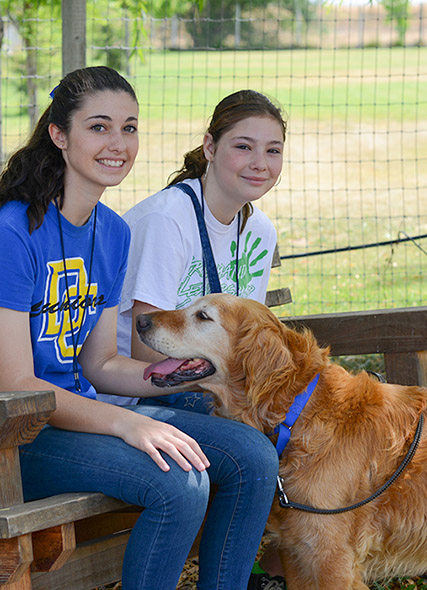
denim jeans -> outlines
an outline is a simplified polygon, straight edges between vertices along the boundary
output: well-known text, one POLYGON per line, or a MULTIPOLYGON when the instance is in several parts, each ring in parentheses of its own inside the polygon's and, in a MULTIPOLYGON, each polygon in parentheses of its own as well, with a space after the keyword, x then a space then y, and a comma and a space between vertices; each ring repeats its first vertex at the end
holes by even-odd
POLYGON ((125 554, 122 577, 122 590, 174 590, 189 551, 205 516, 211 482, 217 483, 219 487, 209 510, 200 546, 199 560, 200 568, 198 590, 245 590, 275 492, 278 461, 276 450, 266 436, 249 426, 217 417, 165 407, 142 406, 134 407, 130 410, 172 424, 196 439, 212 464, 207 471, 200 473, 195 469, 185 473, 169 456, 163 455, 171 468, 169 472, 163 472, 148 455, 115 437, 67 431, 48 426, 44 428, 33 442, 21 447, 21 464, 25 501, 60 493, 76 491, 100 492, 145 507, 132 531, 125 554))

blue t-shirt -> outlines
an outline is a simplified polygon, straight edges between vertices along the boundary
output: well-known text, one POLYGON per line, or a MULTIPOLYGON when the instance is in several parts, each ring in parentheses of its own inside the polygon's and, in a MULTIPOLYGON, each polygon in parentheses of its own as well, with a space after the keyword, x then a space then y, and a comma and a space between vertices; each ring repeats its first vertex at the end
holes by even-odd
MULTIPOLYGON (((27 205, 13 200, 0 208, 0 306, 24 312, 29 312, 35 376, 76 393, 73 369, 73 347, 68 300, 57 212, 55 205, 51 203, 41 226, 30 235, 28 230, 27 205)), ((76 338, 80 329, 78 353, 84 341, 95 325, 105 307, 112 307, 118 304, 126 269, 130 235, 128 226, 117 214, 103 204, 98 203, 92 270, 89 293, 88 286, 94 223, 94 211, 85 226, 74 226, 61 215, 73 330, 76 338), (84 314, 84 325, 80 328, 84 314)), ((83 396, 96 398, 96 392, 89 382, 83 377, 79 366, 79 373, 83 396)))

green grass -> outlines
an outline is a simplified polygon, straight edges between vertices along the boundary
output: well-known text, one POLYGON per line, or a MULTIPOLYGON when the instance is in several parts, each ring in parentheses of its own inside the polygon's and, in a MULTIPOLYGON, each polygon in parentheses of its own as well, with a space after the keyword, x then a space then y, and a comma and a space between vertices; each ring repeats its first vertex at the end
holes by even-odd
POLYGON ((282 285, 290 287, 293 300, 292 304, 280 308, 279 313, 286 315, 296 315, 383 308, 391 308, 424 305, 426 296, 427 256, 420 252, 411 244, 392 247, 376 248, 360 252, 332 254, 310 258, 282 261, 281 271, 273 270, 270 282, 271 289, 282 285))
MULTIPOLYGON (((145 62, 134 64, 130 79, 134 82, 141 105, 141 119, 164 121, 179 115, 185 120, 205 118, 222 97, 239 88, 252 87, 274 96, 294 119, 329 120, 332 108, 334 120, 345 121, 356 112, 360 116, 390 122, 409 117, 409 121, 427 119, 427 47, 346 49, 320 49, 268 51, 216 51, 210 52, 147 51, 145 62)), ((13 62, 8 61, 4 67, 2 99, 10 104, 6 117, 19 114, 19 104, 25 104, 26 98, 7 83, 9 77, 19 83, 13 62)), ((39 97, 41 107, 47 106, 49 100, 47 94, 39 97)), ((40 83, 46 91, 48 83, 43 79, 40 83)), ((60 65, 58 60, 58 77, 60 77, 60 65)))
POLYGON ((427 102, 425 96, 427 85, 427 67, 419 65, 427 62, 427 48, 389 48, 385 49, 295 50, 291 51, 187 52, 151 52, 147 57, 146 63, 139 66, 136 85, 142 106, 142 117, 148 116, 152 119, 164 119, 166 107, 184 119, 204 118, 223 96, 239 88, 252 87, 272 95, 280 101, 292 119, 329 120, 332 108, 334 120, 344 121, 355 116, 378 121, 399 121, 413 122, 415 116, 419 119, 427 119, 427 102))

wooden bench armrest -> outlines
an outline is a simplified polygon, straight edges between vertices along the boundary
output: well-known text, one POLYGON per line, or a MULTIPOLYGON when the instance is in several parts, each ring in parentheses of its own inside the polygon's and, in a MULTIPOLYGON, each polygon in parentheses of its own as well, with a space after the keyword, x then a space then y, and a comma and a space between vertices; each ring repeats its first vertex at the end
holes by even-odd
MULTIPOLYGON (((0 392, 0 509, 6 510, 14 506, 22 506, 23 500, 22 486, 18 446, 33 441, 55 408, 55 399, 53 391, 38 391, 36 392, 0 392)), ((34 561, 33 546, 31 535, 27 534, 12 538, 0 539, 0 587, 6 586, 14 590, 26 590, 31 588, 29 565, 34 561)))
POLYGON ((292 301, 291 293, 289 288, 280 288, 276 289, 267 291, 266 295, 265 306, 270 307, 278 306, 286 304, 293 302, 292 301))
POLYGON ((0 509, 0 538, 7 539, 42 530, 63 524, 72 522, 112 511, 129 509, 129 505, 122 501, 105 495, 101 493, 63 493, 43 499, 20 504, 7 508, 0 509))
POLYGON ((56 407, 54 391, 29 391, 21 392, 17 391, 15 392, 0 392, 0 449, 16 447, 32 441, 47 421, 56 407))
POLYGON ((8 507, 23 502, 18 446, 32 441, 47 421, 55 408, 55 399, 53 391, 39 391, 35 392, 0 392, 0 508, 8 507))

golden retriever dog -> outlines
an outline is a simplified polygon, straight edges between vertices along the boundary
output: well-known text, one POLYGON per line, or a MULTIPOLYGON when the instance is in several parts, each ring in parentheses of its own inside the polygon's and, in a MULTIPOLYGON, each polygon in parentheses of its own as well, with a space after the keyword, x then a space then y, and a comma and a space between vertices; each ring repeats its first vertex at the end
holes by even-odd
MULTIPOLYGON (((204 296, 186 309, 143 314, 137 318, 137 329, 142 342, 171 358, 151 366, 144 376, 160 387, 184 381, 200 380, 200 385, 214 394, 217 414, 249 424, 268 435, 283 421, 296 396, 304 390, 315 375, 319 375, 317 386, 292 428, 290 439, 281 457, 280 470, 286 495, 290 501, 323 509, 335 509, 361 502, 382 487, 397 469, 413 440, 421 415, 426 416, 427 388, 382 383, 365 372, 353 375, 329 360, 329 350, 320 348, 311 332, 298 332, 285 325, 265 306, 254 301, 223 294, 204 296)), ((367 590, 369 582, 399 575, 417 575, 427 571, 427 432, 425 428, 414 456, 400 477, 378 497, 356 509, 338 514, 315 514, 292 508, 282 508, 275 499, 267 526, 278 548, 289 590, 367 590)))

